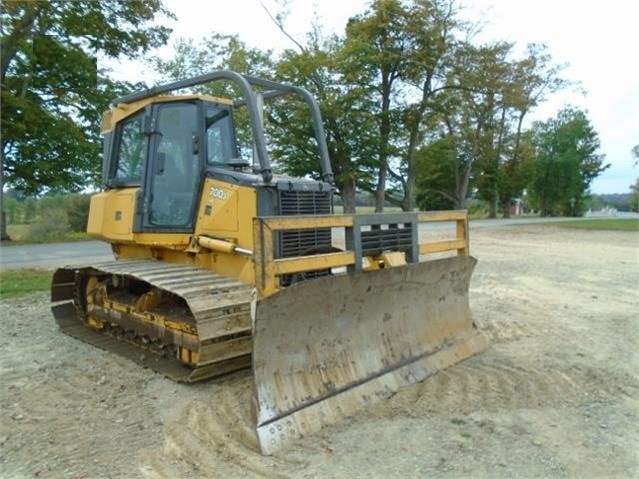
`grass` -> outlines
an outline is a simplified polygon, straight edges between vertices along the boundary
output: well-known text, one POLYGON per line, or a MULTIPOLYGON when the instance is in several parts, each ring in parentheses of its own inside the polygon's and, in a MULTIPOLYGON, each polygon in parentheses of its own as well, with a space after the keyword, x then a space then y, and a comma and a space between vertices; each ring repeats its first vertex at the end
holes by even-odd
POLYGON ((636 232, 639 231, 639 220, 632 218, 606 218, 604 219, 597 219, 573 221, 570 220, 553 223, 549 223, 549 225, 570 228, 594 230, 607 230, 632 231, 636 232))
POLYGON ((52 276, 52 271, 37 269, 22 269, 18 270, 8 270, 0 272, 0 300, 15 298, 28 295, 37 292, 46 291, 50 288, 52 276))

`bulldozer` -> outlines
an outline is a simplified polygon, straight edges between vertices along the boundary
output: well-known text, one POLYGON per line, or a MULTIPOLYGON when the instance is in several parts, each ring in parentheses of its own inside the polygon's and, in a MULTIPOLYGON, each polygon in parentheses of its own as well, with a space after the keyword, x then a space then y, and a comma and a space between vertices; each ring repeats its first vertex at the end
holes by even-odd
POLYGON ((371 402, 392 396, 402 385, 414 383, 489 347, 471 317, 468 295, 470 280, 476 261, 469 253, 468 219, 465 211, 335 215, 333 174, 320 109, 314 97, 303 88, 223 70, 150 88, 114 100, 103 118, 103 191, 92 195, 87 230, 89 236, 110 243, 115 259, 105 263, 67 266, 54 271, 51 294, 53 315, 62 331, 94 346, 125 356, 176 381, 194 382, 251 367, 254 384, 253 408, 260 451, 270 455, 288 443, 351 415, 371 402), (305 117, 309 130, 319 176, 297 178, 276 173, 285 158, 272 159, 268 151, 274 143, 265 133, 264 110, 270 102, 303 110, 305 116, 289 115, 296 122, 305 117), (424 228, 437 221, 454 225, 453 237, 431 242, 419 240, 424 228), (222 85, 235 94, 230 99, 191 92, 200 85, 222 85), (243 134, 236 126, 236 117, 244 120, 243 134), (240 137, 248 138, 249 147, 240 145, 240 137))

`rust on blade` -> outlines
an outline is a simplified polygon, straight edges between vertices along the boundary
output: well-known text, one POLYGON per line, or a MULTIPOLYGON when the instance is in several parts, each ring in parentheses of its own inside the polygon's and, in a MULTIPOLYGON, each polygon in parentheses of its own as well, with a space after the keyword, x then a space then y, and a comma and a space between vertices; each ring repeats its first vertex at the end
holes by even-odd
POLYGON ((460 256, 356 275, 324 278, 294 285, 257 303, 253 331, 253 361, 257 430, 262 452, 269 455, 291 440, 311 433, 351 415, 370 402, 393 395, 401 386, 423 380, 437 371, 486 349, 488 345, 473 323, 468 302, 469 283, 476 261, 473 257, 460 256))

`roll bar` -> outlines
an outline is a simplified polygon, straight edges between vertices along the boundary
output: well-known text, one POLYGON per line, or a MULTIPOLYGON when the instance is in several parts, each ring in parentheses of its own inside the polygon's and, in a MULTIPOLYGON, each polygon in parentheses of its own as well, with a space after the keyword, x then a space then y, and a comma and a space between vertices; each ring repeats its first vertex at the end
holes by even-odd
POLYGON ((262 178, 265 183, 269 183, 273 176, 262 123, 258 105, 257 95, 252 86, 257 86, 267 89, 262 94, 264 101, 286 94, 297 94, 305 101, 310 111, 313 128, 320 155, 322 178, 325 182, 333 183, 333 177, 323 124, 318 104, 314 97, 304 88, 286 85, 227 70, 219 70, 194 77, 157 86, 117 98, 111 102, 111 106, 121 103, 130 103, 173 91, 219 80, 225 80, 232 81, 240 87, 243 97, 234 101, 234 106, 247 106, 262 178))

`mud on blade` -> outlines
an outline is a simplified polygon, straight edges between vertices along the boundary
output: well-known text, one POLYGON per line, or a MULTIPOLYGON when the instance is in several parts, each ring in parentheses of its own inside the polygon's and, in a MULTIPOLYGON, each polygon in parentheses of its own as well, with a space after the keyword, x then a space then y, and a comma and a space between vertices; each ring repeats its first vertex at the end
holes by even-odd
POLYGON ((253 359, 257 429, 261 449, 264 454, 273 453, 287 442, 342 420, 370 402, 392 396, 401 386, 420 381, 440 370, 486 349, 488 344, 477 331, 471 317, 468 301, 469 282, 476 260, 466 255, 356 275, 324 278, 294 285, 257 303, 253 329, 253 359))

